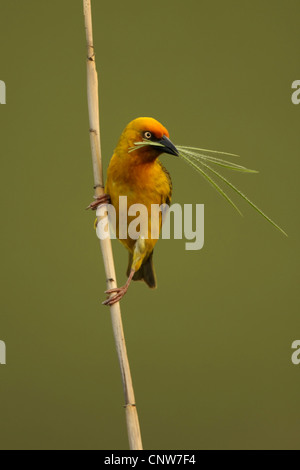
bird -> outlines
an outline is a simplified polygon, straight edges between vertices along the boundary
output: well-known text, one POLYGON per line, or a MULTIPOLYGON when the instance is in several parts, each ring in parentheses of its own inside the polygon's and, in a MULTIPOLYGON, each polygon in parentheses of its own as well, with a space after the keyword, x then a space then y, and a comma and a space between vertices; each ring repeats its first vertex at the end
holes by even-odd
MULTIPOLYGON (((151 238, 151 204, 165 204, 170 205, 172 194, 172 181, 169 173, 157 157, 164 153, 179 157, 179 152, 170 139, 168 130, 156 119, 149 117, 140 117, 131 121, 125 128, 120 137, 109 164, 107 172, 107 178, 105 186, 105 194, 96 198, 87 208, 96 210, 98 206, 104 203, 110 203, 114 206, 116 213, 116 236, 129 252, 129 259, 127 273, 128 278, 124 286, 104 291, 109 296, 102 304, 110 306, 121 300, 126 293, 132 280, 142 280, 151 288, 156 288, 156 277, 153 262, 153 251, 158 238, 151 238), (127 202, 128 208, 134 204, 142 204, 147 207, 148 227, 148 235, 133 239, 127 234, 126 238, 119 237, 119 196, 127 196, 127 202), (136 145, 141 142, 144 145, 136 145)), ((133 217, 126 214, 128 225, 133 217)), ((159 232, 163 221, 160 215, 159 222, 159 232)))

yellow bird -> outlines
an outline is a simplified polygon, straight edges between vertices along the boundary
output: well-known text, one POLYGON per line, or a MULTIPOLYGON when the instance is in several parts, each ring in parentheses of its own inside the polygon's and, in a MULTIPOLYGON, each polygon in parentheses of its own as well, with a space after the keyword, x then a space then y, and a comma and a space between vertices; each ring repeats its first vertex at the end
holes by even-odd
MULTIPOLYGON (((169 174, 158 159, 159 155, 166 153, 177 156, 179 152, 169 139, 169 134, 166 128, 156 120, 152 118, 141 117, 130 122, 122 133, 109 165, 107 173, 107 179, 105 189, 105 195, 96 199, 89 207, 94 210, 101 204, 109 202, 113 205, 116 211, 116 235, 129 252, 129 261, 127 273, 128 279, 124 286, 106 291, 106 294, 111 296, 102 304, 111 305, 118 301, 125 295, 132 280, 142 280, 151 288, 156 288, 156 281, 152 257, 157 238, 151 238, 151 204, 170 204, 172 192, 172 182, 169 174), (128 208, 134 204, 142 204, 147 207, 148 221, 148 234, 141 236, 136 240, 129 237, 123 239, 119 238, 119 196, 127 196, 127 204, 128 208), (137 145, 134 151, 130 151, 136 143, 149 141, 149 145, 137 145)), ((135 217, 127 215, 127 228, 135 217)), ((161 229, 161 215, 158 228, 161 229)))

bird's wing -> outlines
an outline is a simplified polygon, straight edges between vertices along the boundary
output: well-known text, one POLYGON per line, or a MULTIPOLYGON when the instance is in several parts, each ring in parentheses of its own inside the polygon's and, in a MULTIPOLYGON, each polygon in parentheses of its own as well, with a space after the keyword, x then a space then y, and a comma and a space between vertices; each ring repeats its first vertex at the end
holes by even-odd
POLYGON ((162 203, 166 203, 166 204, 170 205, 171 201, 172 193, 172 182, 171 177, 168 171, 158 159, 158 162, 166 176, 169 186, 169 190, 168 194, 162 194, 162 203))

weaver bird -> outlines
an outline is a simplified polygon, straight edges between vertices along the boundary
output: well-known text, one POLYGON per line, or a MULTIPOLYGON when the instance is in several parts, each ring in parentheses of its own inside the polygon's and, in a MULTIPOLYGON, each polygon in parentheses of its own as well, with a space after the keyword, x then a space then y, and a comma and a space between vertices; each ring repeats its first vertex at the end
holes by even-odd
MULTIPOLYGON (((166 128, 156 120, 152 118, 141 117, 130 122, 122 133, 109 165, 107 173, 107 179, 105 189, 105 195, 96 199, 89 207, 94 210, 101 204, 109 202, 113 205, 116 211, 116 235, 129 252, 129 261, 127 273, 128 279, 124 286, 106 291, 105 293, 110 296, 103 304, 111 305, 118 301, 125 295, 132 280, 142 280, 151 288, 156 288, 156 280, 153 263, 153 250, 158 238, 151 238, 151 204, 170 204, 172 192, 172 182, 168 172, 157 158, 163 153, 179 156, 179 152, 169 139, 169 134, 166 128), (127 196, 128 207, 134 204, 142 204, 147 207, 148 227, 148 234, 141 235, 138 239, 133 239, 128 236, 124 239, 119 238, 119 196, 127 196), (143 141, 145 145, 135 145, 143 141)), ((130 217, 126 213, 128 225, 134 217, 130 217)), ((161 228, 161 215, 159 221, 159 231, 161 228)))

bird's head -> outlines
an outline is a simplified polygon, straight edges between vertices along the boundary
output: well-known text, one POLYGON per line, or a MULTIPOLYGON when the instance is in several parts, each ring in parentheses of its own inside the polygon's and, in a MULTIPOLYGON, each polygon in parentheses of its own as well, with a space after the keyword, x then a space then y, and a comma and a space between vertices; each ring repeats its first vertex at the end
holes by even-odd
POLYGON ((120 138, 116 151, 123 156, 129 157, 138 163, 149 162, 155 160, 160 154, 165 153, 178 156, 179 152, 169 138, 169 134, 167 130, 163 125, 153 118, 142 117, 134 120, 129 123, 124 130, 120 138), (146 145, 134 145, 140 142, 146 145), (149 145, 146 144, 148 140, 149 145))

